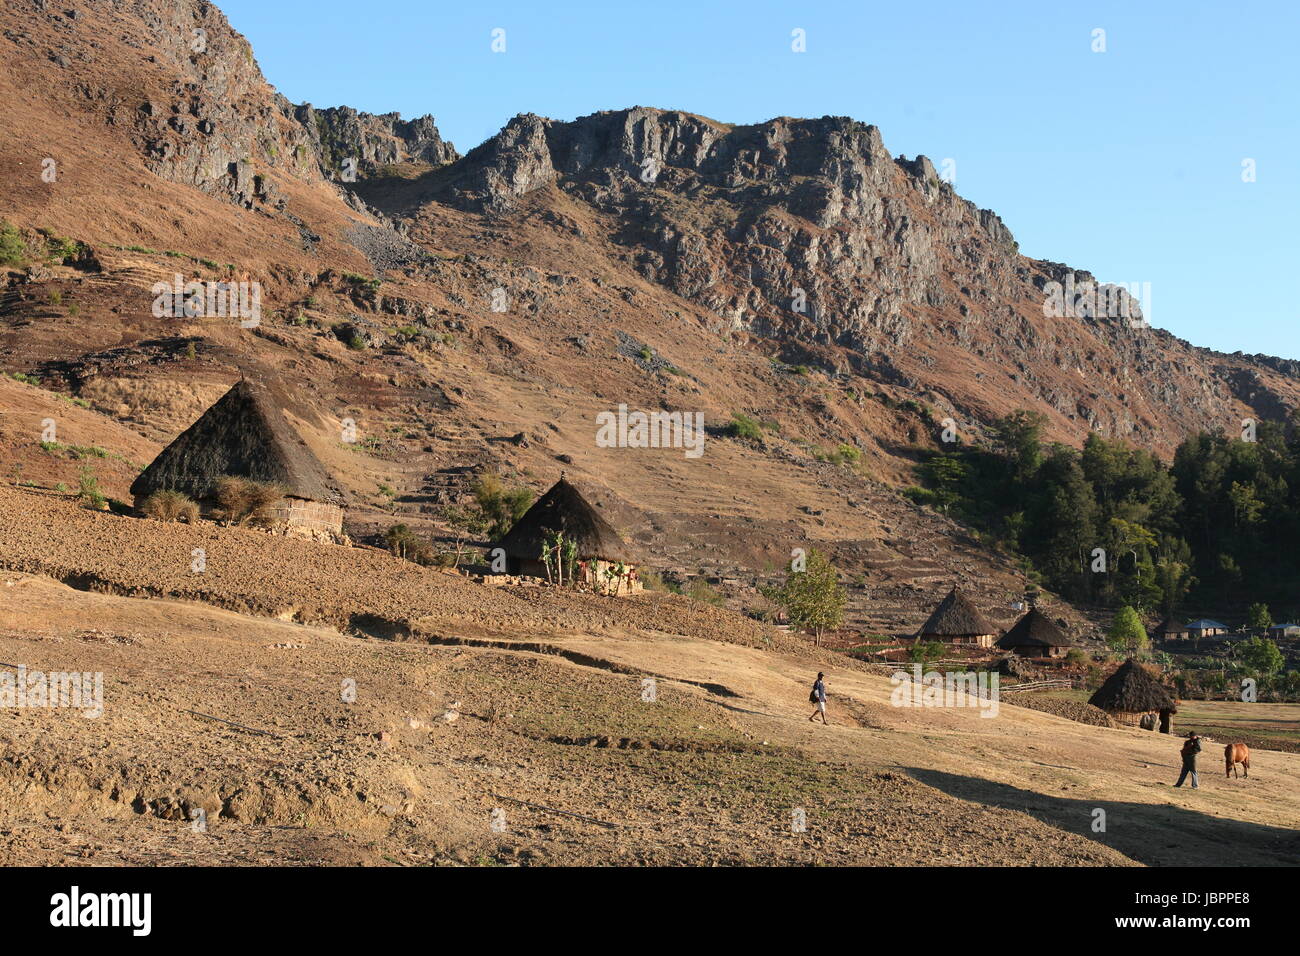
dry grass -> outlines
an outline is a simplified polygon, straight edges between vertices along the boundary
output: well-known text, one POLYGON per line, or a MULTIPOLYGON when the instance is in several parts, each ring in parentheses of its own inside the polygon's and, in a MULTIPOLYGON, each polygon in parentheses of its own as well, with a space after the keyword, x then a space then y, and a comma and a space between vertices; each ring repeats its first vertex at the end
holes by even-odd
POLYGON ((226 524, 266 527, 273 524, 273 509, 284 497, 285 489, 279 485, 224 475, 218 480, 215 491, 217 503, 216 514, 226 524))
POLYGON ((193 524, 199 520, 199 507, 193 500, 179 491, 171 490, 162 490, 152 494, 142 503, 141 510, 146 517, 165 522, 175 522, 182 521, 193 524))

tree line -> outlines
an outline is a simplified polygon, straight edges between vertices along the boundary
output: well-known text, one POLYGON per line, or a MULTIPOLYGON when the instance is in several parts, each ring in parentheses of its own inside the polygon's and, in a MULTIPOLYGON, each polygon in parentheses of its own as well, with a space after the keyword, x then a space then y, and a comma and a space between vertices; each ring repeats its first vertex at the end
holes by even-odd
POLYGON ((1169 466, 1149 452, 1092 433, 1081 450, 1042 441, 1044 417, 1021 409, 995 422, 990 449, 964 445, 928 453, 917 469, 923 486, 907 490, 910 497, 966 520, 985 536, 1017 554, 1034 580, 1074 601, 1172 614, 1186 605, 1244 608, 1249 602, 1267 602, 1295 610, 1300 579, 1300 550, 1294 546, 1300 527, 1300 436, 1276 422, 1259 422, 1251 441, 1203 432, 1183 441, 1169 466))

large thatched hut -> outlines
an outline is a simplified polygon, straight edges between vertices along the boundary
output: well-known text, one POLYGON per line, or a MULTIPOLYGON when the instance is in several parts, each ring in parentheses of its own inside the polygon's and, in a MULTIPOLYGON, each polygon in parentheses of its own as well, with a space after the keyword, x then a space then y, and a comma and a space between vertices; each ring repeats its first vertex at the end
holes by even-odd
POLYGON ((996 629, 958 588, 954 587, 943 600, 918 632, 918 638, 922 640, 935 640, 960 645, 971 645, 986 648, 992 647, 996 636, 996 629))
POLYGON ((996 644, 999 649, 1011 651, 1025 657, 1041 657, 1060 658, 1067 654, 1071 646, 1071 641, 1062 629, 1036 607, 1031 607, 996 644))
POLYGON ((1115 671, 1090 698, 1089 703, 1106 711, 1118 722, 1150 729, 1158 716, 1161 733, 1170 733, 1172 714, 1177 712, 1176 701, 1168 688, 1152 673, 1131 657, 1115 671))
POLYGON ((285 417, 283 398, 268 386, 242 379, 159 454, 130 487, 137 510, 154 491, 177 490, 194 499, 203 514, 212 512, 217 482, 227 476, 281 486, 285 496, 269 512, 273 524, 307 533, 342 534, 343 500, 318 460, 285 417))
POLYGON ((508 573, 550 578, 560 574, 606 593, 627 594, 643 588, 638 576, 639 558, 614 529, 562 474, 560 480, 528 510, 494 546, 504 551, 508 573), (571 542, 572 567, 566 567, 562 559, 558 569, 554 557, 548 562, 545 558, 546 549, 554 544, 556 534, 562 534, 564 541, 571 542))

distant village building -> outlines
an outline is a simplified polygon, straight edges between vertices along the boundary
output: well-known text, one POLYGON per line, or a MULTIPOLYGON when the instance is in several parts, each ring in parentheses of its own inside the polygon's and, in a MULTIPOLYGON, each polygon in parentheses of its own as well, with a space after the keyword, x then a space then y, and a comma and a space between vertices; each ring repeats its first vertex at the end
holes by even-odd
POLYGON ((991 649, 996 638, 996 630, 960 590, 954 587, 939 605, 917 634, 920 640, 939 641, 956 645, 968 645, 991 649))
POLYGON ((1058 625, 1034 606, 997 642, 997 647, 1027 657, 1041 657, 1060 658, 1065 656, 1072 645, 1070 639, 1058 625))
MULTIPOLYGON (((643 590, 638 574, 639 559, 613 528, 562 475, 559 481, 523 515, 495 546, 505 552, 508 573, 547 578, 549 573, 542 554, 551 535, 561 533, 576 546, 575 580, 599 591, 621 595, 643 590)), ((550 574, 554 575, 554 558, 550 574)))
POLYGON ((341 536, 344 513, 342 498, 332 484, 323 466, 285 418, 279 397, 268 387, 242 379, 160 453, 130 486, 137 511, 155 491, 176 490, 194 499, 203 514, 210 514, 215 506, 214 494, 218 481, 225 476, 279 485, 285 490, 285 497, 271 509, 271 518, 276 525, 310 534, 341 536))
POLYGON ((1158 644, 1170 641, 1187 639, 1189 635, 1187 628, 1179 624, 1172 618, 1166 618, 1157 625, 1150 635, 1153 642, 1158 644))
POLYGON ((1229 629, 1225 624, 1209 619, 1200 619, 1187 624, 1186 629, 1191 638, 1213 637, 1227 633, 1229 629))
POLYGON ((1170 733, 1172 716, 1177 710, 1177 704, 1169 689, 1153 674, 1131 657, 1115 671, 1090 698, 1089 703, 1106 711, 1119 723, 1152 729, 1158 719, 1161 733, 1170 733))
POLYGON ((1267 632, 1269 637, 1275 640, 1282 639, 1291 639, 1300 638, 1300 624, 1292 623, 1279 624, 1269 627, 1267 632))

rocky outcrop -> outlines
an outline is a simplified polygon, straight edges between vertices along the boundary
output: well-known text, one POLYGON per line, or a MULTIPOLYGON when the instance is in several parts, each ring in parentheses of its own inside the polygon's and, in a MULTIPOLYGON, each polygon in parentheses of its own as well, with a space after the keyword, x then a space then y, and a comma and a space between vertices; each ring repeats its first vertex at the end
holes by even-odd
POLYGON ((396 113, 373 115, 344 106, 317 110, 308 103, 295 108, 295 116, 304 128, 323 167, 334 177, 343 175, 345 160, 356 160, 356 171, 366 176, 385 166, 408 162, 420 162, 440 166, 458 159, 459 155, 453 146, 442 139, 432 117, 428 115, 405 121, 396 113))
MULTIPOLYGON (((118 0, 69 8, 30 3, 29 16, 45 18, 66 39, 56 56, 102 68, 84 71, 75 91, 111 125, 126 127, 152 173, 243 206, 277 212, 286 208, 283 186, 289 179, 311 184, 339 179, 343 160, 354 156, 363 175, 387 164, 415 161, 441 165, 459 158, 454 148, 443 140, 429 115, 405 122, 396 114, 374 116, 343 107, 315 111, 310 105, 295 107, 264 80, 247 39, 231 28, 221 11, 204 0, 118 0), (112 37, 139 53, 144 65, 139 78, 125 76, 102 61, 101 37, 112 37)), ((354 198, 352 208, 365 209, 354 198)))
POLYGON ((1140 302, 1126 288, 1098 283, 1091 274, 1059 263, 1023 258, 1011 232, 997 215, 960 197, 927 157, 891 157, 877 128, 845 117, 779 118, 749 126, 731 126, 691 114, 638 107, 560 122, 529 114, 517 116, 497 135, 439 174, 432 198, 508 222, 526 205, 546 204, 546 189, 558 189, 590 205, 618 224, 611 236, 644 276, 717 313, 728 328, 775 341, 785 359, 871 375, 889 369, 887 380, 969 397, 955 403, 971 412, 1043 402, 1068 423, 1146 442, 1171 421, 1188 428, 1221 428, 1238 401, 1274 418, 1300 389, 1287 363, 1245 358, 1221 366, 1208 354, 1146 324, 1140 302), (974 380, 952 382, 955 367, 974 380), (1276 387, 1269 371, 1291 380, 1276 387))

